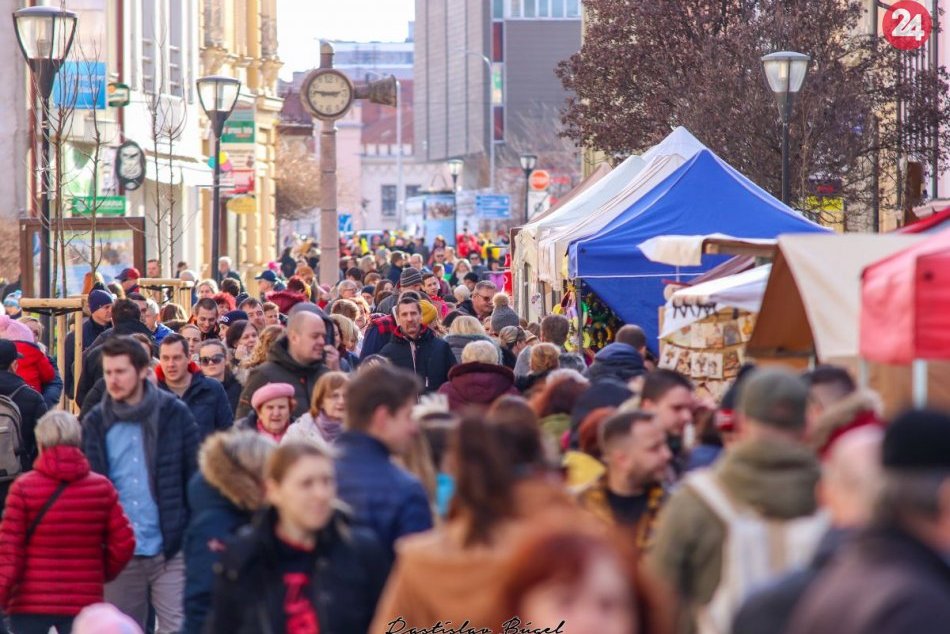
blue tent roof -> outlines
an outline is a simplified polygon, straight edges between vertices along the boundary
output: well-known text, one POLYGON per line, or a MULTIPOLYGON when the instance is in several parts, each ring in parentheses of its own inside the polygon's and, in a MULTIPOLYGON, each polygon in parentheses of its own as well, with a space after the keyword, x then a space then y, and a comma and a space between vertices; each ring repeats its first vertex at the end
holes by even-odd
POLYGON ((663 304, 663 279, 676 279, 677 274, 688 277, 697 275, 722 262, 724 257, 706 257, 703 266, 677 268, 648 260, 637 245, 653 237, 667 235, 703 235, 718 232, 741 238, 772 238, 785 233, 823 232, 828 230, 809 221, 753 183, 709 150, 703 150, 623 212, 612 222, 598 233, 571 243, 568 252, 570 277, 583 279, 604 302, 625 322, 640 325, 653 342, 658 335, 658 307, 663 304))

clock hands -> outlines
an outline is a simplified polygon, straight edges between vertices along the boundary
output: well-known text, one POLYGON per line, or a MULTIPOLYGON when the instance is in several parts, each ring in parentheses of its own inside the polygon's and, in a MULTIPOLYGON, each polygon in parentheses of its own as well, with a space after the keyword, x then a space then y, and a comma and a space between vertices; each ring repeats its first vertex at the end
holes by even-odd
POLYGON ((319 95, 326 97, 330 97, 340 95, 342 91, 341 90, 333 91, 317 90, 312 91, 319 95))

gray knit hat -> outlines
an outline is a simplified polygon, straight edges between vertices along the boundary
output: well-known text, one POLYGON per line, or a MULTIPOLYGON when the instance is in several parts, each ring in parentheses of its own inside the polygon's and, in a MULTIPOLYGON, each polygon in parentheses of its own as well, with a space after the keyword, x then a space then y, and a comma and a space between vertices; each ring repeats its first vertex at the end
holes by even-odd
POLYGON ((747 418, 767 426, 787 431, 803 431, 805 424, 805 418, 808 396, 808 387, 799 376, 789 371, 777 368, 767 368, 754 370, 740 389, 739 402, 739 411, 747 418))
POLYGON ((503 293, 498 293, 493 297, 494 309, 490 319, 491 328, 494 333, 499 333, 504 327, 511 326, 520 326, 520 321, 518 315, 509 305, 509 300, 507 295, 503 293))
POLYGON ((399 282, 399 287, 404 289, 405 288, 416 285, 420 285, 423 283, 422 276, 419 270, 413 267, 407 267, 401 272, 399 282))

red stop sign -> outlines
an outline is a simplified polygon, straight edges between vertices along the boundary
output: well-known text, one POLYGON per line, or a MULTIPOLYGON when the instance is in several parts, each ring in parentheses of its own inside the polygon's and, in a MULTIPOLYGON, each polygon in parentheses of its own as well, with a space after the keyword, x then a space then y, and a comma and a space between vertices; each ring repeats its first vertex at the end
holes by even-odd
POLYGON ((928 10, 922 5, 912 0, 901 0, 890 7, 883 17, 882 30, 885 37, 895 48, 906 51, 918 49, 926 44, 931 35, 933 27, 932 18, 928 10))
POLYGON ((531 172, 529 179, 530 188, 536 191, 542 191, 547 190, 551 182, 551 177, 548 171, 542 169, 538 169, 531 172))

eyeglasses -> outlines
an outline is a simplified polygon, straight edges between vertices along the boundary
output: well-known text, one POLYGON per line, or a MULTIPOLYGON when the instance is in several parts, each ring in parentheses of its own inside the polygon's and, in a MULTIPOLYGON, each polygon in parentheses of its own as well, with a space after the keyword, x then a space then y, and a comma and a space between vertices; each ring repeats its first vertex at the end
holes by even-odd
POLYGON ((216 365, 222 363, 225 359, 225 355, 221 354, 216 354, 210 357, 199 357, 199 362, 201 366, 216 365))
POLYGON ((489 296, 478 294, 476 294, 476 296, 483 300, 488 302, 493 301, 493 296, 489 295, 489 296))

